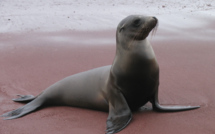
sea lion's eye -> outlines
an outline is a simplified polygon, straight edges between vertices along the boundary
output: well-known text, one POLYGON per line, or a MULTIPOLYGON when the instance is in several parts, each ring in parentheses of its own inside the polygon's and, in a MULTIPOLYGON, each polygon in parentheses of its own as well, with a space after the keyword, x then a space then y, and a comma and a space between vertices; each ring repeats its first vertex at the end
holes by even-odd
POLYGON ((133 25, 135 26, 139 26, 141 21, 140 19, 137 19, 133 21, 133 25))

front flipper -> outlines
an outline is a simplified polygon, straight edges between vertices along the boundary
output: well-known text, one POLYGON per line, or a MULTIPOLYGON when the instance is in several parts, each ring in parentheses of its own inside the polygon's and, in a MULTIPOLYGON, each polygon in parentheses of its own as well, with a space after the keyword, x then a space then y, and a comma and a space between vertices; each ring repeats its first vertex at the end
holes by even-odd
POLYGON ((183 111, 195 109, 200 108, 200 106, 162 106, 159 104, 158 97, 158 89, 157 87, 156 92, 152 98, 150 102, 152 103, 153 109, 154 110, 160 112, 172 112, 183 111))
POLYGON ((116 133, 120 131, 126 127, 128 125, 132 118, 132 114, 130 109, 123 95, 119 90, 115 89, 112 89, 108 91, 109 107, 109 115, 107 119, 107 125, 106 134, 111 134, 116 133))

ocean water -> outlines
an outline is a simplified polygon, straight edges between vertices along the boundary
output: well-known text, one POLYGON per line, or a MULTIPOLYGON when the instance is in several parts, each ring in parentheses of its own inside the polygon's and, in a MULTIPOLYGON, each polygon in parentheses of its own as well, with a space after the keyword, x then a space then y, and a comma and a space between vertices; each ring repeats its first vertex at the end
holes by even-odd
POLYGON ((159 29, 167 30, 171 32, 178 31, 178 29, 183 30, 187 28, 194 28, 202 27, 208 24, 208 19, 215 18, 215 0, 143 0, 119 0, 115 1, 109 0, 72 0, 74 1, 66 0, 44 0, 0 0, 0 33, 21 32, 32 32, 43 31, 48 32, 68 30, 75 31, 89 31, 108 30, 116 28, 120 20, 127 16, 132 14, 136 14, 156 16, 159 20, 159 29))

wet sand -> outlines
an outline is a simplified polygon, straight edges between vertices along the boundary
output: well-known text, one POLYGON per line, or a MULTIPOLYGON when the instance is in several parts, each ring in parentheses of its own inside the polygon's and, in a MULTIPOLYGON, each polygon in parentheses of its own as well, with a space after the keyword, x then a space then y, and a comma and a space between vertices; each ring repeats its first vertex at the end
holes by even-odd
MULTIPOLYGON (((173 104, 196 105, 201 105, 200 109, 185 112, 171 113, 158 113, 154 112, 149 109, 143 109, 143 111, 134 113, 134 118, 127 128, 120 133, 126 134, 133 133, 137 134, 142 133, 158 133, 169 134, 173 133, 178 134, 182 133, 209 134, 215 132, 213 125, 215 122, 214 117, 215 101, 214 96, 215 92, 214 87, 214 83, 215 73, 214 69, 215 63, 213 59, 214 55, 215 46, 213 41, 190 40, 189 38, 183 37, 184 40, 166 40, 161 42, 152 40, 152 45, 155 51, 160 67, 161 72, 160 77, 161 82, 160 89, 160 93, 159 97, 162 104, 173 104)), ((75 44, 67 42, 63 44, 57 42, 55 43, 48 38, 51 34, 36 33, 38 34, 3 35, 1 42, 6 45, 1 46, 0 61, 1 65, 0 78, 1 91, 0 98, 0 114, 4 113, 13 109, 18 108, 21 104, 10 101, 18 94, 30 94, 37 95, 48 86, 57 81, 67 76, 97 67, 107 65, 112 63, 115 53, 115 45, 111 44, 105 44, 101 45, 97 44, 92 45, 80 44, 75 44)), ((69 107, 49 107, 28 115, 20 119, 4 121, 0 119, 0 130, 1 134, 16 133, 62 133, 90 133, 99 134, 104 132, 105 128, 105 122, 108 114, 103 112, 89 110, 69 107)), ((113 37, 114 31, 103 31, 105 35, 109 38, 113 37)), ((95 31, 95 37, 90 34, 93 38, 97 38, 95 31)))
MULTIPOLYGON (((214 113, 215 107, 215 82, 215 59, 215 42, 214 34, 215 29, 214 24, 215 20, 209 16, 203 16, 201 17, 193 15, 197 22, 207 22, 199 27, 180 27, 183 23, 179 23, 179 28, 167 23, 163 24, 162 21, 166 19, 161 17, 160 21, 161 25, 159 27, 156 35, 148 38, 152 44, 160 66, 160 79, 159 98, 161 104, 176 105, 201 105, 200 109, 190 111, 173 113, 159 113, 152 111, 150 104, 144 107, 140 111, 133 113, 133 119, 129 125, 122 131, 118 134, 139 134, 143 133, 152 134, 179 134, 183 133, 194 134, 211 134, 215 133, 214 125, 215 121, 214 113)), ((47 32, 41 31, 4 32, 0 34, 0 115, 4 113, 22 106, 23 104, 16 103, 10 100, 20 94, 30 94, 37 95, 47 87, 57 81, 69 75, 102 66, 111 64, 114 58, 115 52, 115 28, 109 30, 85 31, 69 31, 63 30, 47 32)), ((18 119, 12 120, 0 120, 0 134, 20 133, 27 134, 50 133, 55 134, 68 133, 77 134, 103 134, 105 129, 108 113, 71 107, 47 107, 18 119)), ((189 22, 190 18, 184 21, 189 22)))

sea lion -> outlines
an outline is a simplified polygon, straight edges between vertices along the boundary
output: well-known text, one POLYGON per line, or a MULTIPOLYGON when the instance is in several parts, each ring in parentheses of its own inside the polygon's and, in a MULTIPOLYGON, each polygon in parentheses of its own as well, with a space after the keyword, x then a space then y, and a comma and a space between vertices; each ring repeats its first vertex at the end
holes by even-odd
POLYGON ((159 72, 159 67, 152 47, 146 38, 152 30, 156 28, 158 22, 157 18, 153 17, 137 15, 131 15, 122 20, 117 27, 116 36, 116 54, 112 66, 106 66, 73 75, 65 78, 50 86, 39 95, 35 97, 31 95, 23 96, 12 100, 19 102, 30 102, 22 107, 1 115, 7 119, 14 119, 25 115, 37 109, 42 106, 55 105, 64 105, 106 111, 110 112, 107 119, 107 126, 106 133, 108 134, 117 133, 128 125, 132 118, 132 111, 136 110, 148 102, 151 102, 154 110, 161 112, 171 112, 195 109, 200 107, 198 106, 173 106, 171 107, 159 105, 158 100, 159 72))

